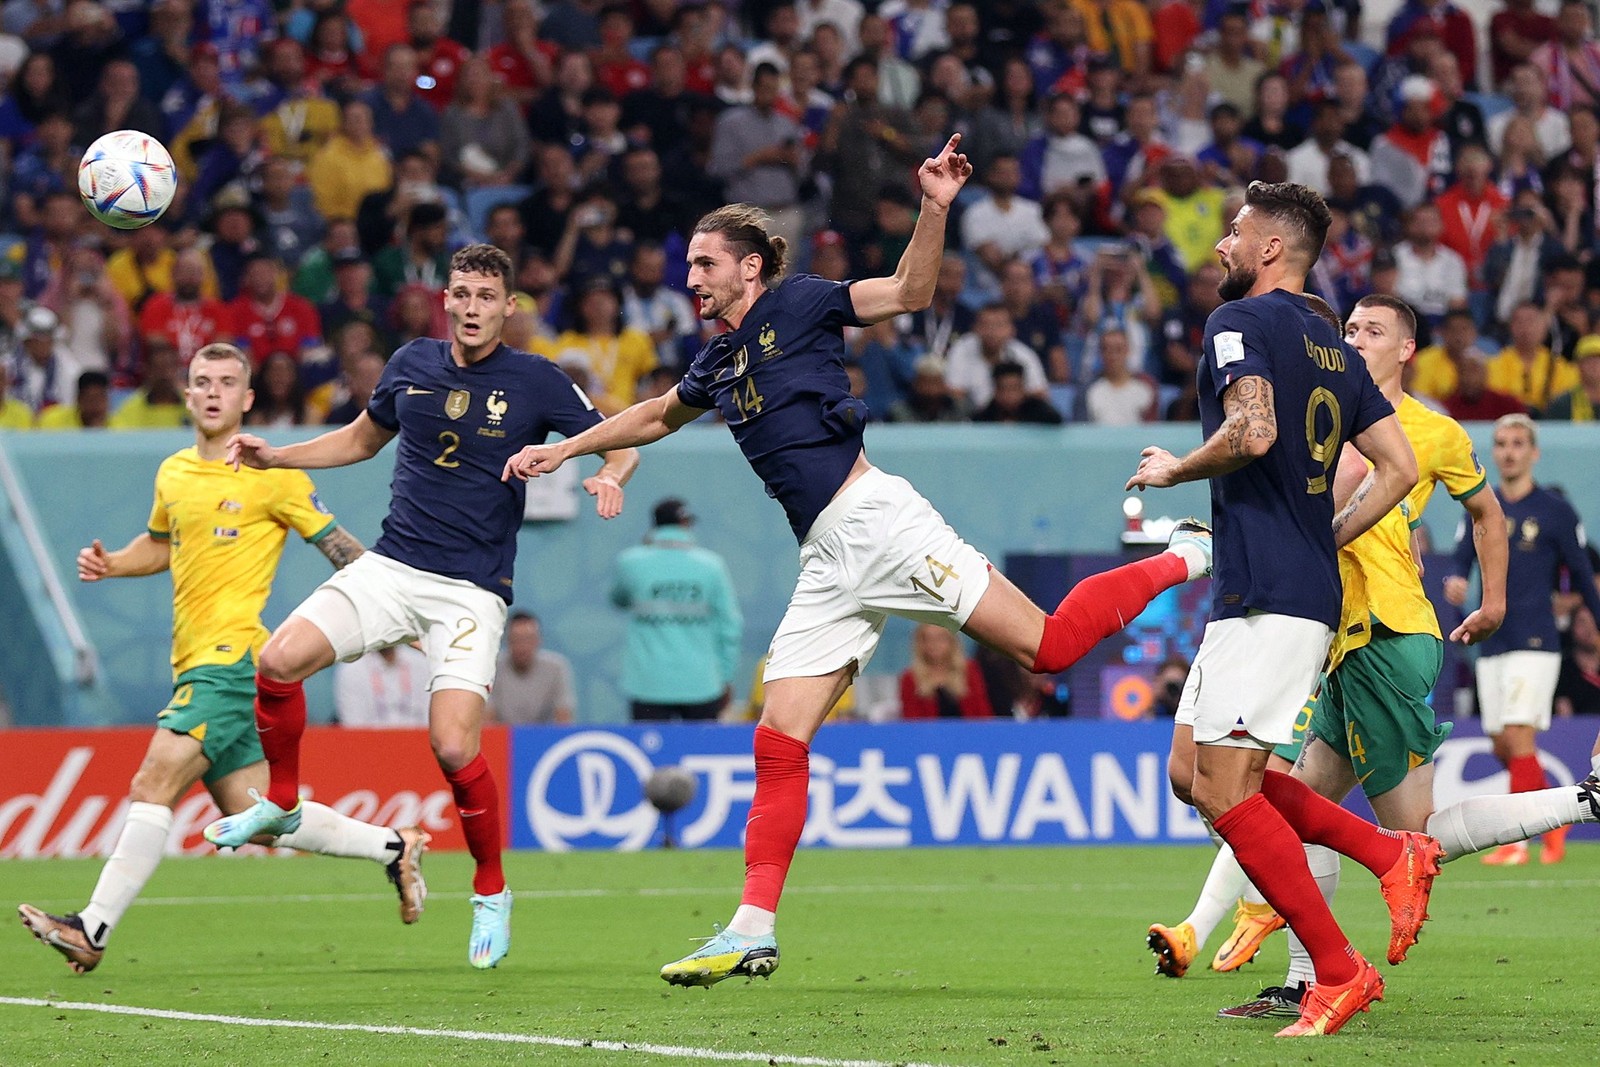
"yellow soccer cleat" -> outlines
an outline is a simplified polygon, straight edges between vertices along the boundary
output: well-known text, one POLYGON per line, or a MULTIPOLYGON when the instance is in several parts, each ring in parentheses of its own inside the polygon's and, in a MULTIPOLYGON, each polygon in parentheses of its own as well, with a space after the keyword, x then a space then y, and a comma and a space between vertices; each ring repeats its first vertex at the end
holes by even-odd
POLYGON ((1172 927, 1156 924, 1150 926, 1147 938, 1147 945, 1156 957, 1156 974, 1176 978, 1182 978, 1198 953, 1198 947, 1195 932, 1190 923, 1184 922, 1172 927))
POLYGON ((1254 959, 1266 938, 1287 924, 1268 903, 1252 903, 1241 899, 1236 910, 1234 930, 1219 949, 1210 965, 1211 969, 1218 972, 1234 971, 1254 959))
POLYGON ((746 936, 718 927, 713 936, 705 939, 701 948, 683 958, 663 966, 659 976, 670 984, 686 986, 710 986, 730 977, 768 977, 778 967, 779 953, 774 935, 746 936))

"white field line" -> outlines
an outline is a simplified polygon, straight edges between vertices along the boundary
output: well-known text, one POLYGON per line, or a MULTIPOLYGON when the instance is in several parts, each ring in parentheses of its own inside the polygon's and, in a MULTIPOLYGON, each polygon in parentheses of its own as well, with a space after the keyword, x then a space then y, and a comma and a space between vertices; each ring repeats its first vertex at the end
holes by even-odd
POLYGON ((757 1052, 720 1051, 706 1048, 484 1031, 276 1019, 177 1011, 111 1004, 0 996, 0 1005, 44 1008, 234 1026, 346 1032, 541 1046, 568 1049, 587 1049, 719 1062, 793 1065, 797 1067, 931 1067, 935 1065, 898 1061, 842 1059, 757 1052))

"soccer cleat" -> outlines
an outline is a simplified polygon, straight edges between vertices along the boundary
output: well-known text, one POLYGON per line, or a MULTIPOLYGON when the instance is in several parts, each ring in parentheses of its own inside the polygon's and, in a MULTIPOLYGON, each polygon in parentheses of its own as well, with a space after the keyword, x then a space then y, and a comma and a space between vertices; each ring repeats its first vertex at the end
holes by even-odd
POLYGON ((1560 863, 1564 860, 1566 853, 1566 840, 1569 828, 1564 826, 1546 833, 1541 838, 1540 862, 1547 865, 1560 863))
POLYGON ((1384 981, 1376 969, 1357 952, 1355 959, 1358 969, 1356 976, 1348 982, 1336 985, 1318 983, 1311 988, 1302 1006, 1299 1020, 1277 1033, 1278 1037, 1332 1036, 1359 1012, 1369 1011, 1371 1003, 1383 999, 1384 981))
POLYGON ((17 909, 22 922, 38 940, 60 952, 66 959, 69 966, 75 973, 84 974, 93 970, 103 958, 104 949, 93 944, 84 929, 81 919, 76 913, 60 916, 47 913, 29 904, 20 904, 17 909))
POLYGON ((1589 817, 1583 821, 1600 822, 1600 774, 1592 774, 1578 783, 1576 787, 1580 795, 1580 802, 1588 806, 1589 810, 1589 817))
POLYGON ((1380 880, 1382 894, 1388 906, 1391 919, 1391 933, 1387 961, 1392 965, 1403 963, 1410 947, 1416 943, 1421 926, 1428 918, 1427 907, 1433 881, 1440 871, 1443 851, 1438 841, 1426 834, 1410 831, 1400 831, 1404 844, 1402 855, 1380 880))
POLYGON ((1156 924, 1150 926, 1147 937, 1147 945, 1156 957, 1156 974, 1176 978, 1182 978, 1198 952, 1195 931, 1190 923, 1184 922, 1172 927, 1156 924))
POLYGON ((469 961, 475 969, 492 969, 508 954, 511 943, 511 914, 513 901, 511 891, 507 888, 496 894, 472 896, 473 920, 469 944, 469 961))
POLYGON ((400 916, 403 923, 410 924, 417 922, 424 908, 427 891, 420 867, 423 854, 432 837, 418 827, 405 827, 397 830, 402 846, 400 854, 386 866, 387 877, 397 890, 400 902, 400 916))
POLYGON ((1178 521, 1169 537, 1168 551, 1183 546, 1191 546, 1203 556, 1203 569, 1194 571, 1194 564, 1190 562, 1190 580, 1201 577, 1209 577, 1212 573, 1213 551, 1213 534, 1209 525, 1193 517, 1187 517, 1178 521))
POLYGON ((715 933, 696 951, 661 968, 660 975, 668 984, 687 986, 710 986, 729 977, 768 977, 779 965, 779 951, 774 935, 744 936, 715 925, 715 933))
POLYGON ((1286 924, 1270 904, 1249 902, 1241 899, 1236 910, 1234 930, 1219 949, 1210 965, 1212 970, 1220 972, 1233 971, 1254 959, 1266 938, 1286 924))
POLYGON ((286 811, 251 788, 248 793, 256 803, 241 812, 218 819, 204 828, 203 837, 218 848, 240 848, 259 836, 276 837, 295 832, 299 827, 301 820, 301 805, 298 800, 293 808, 286 811))
POLYGON ((1515 842, 1509 844, 1501 845, 1482 857, 1480 862, 1485 865, 1496 866, 1517 866, 1526 864, 1529 859, 1529 850, 1526 842, 1515 842))
POLYGON ((1298 1018, 1309 988, 1304 982, 1290 985, 1263 989, 1257 998, 1239 1005, 1218 1010, 1218 1017, 1224 1019, 1254 1019, 1278 1017, 1298 1018))

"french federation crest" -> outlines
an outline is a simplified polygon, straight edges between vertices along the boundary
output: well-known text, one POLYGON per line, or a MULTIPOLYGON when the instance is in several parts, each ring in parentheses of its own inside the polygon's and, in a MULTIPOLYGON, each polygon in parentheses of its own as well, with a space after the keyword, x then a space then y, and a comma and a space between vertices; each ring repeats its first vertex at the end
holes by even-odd
POLYGON ((470 393, 466 390, 453 390, 447 396, 444 408, 447 415, 452 419, 458 419, 467 412, 470 402, 470 393))

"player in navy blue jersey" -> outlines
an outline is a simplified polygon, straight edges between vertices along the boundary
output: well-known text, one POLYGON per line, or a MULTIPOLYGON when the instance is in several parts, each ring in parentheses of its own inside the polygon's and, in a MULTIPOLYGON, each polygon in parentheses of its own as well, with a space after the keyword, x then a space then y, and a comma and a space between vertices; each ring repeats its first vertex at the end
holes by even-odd
POLYGON ((709 985, 733 975, 767 975, 778 965, 774 914, 806 817, 810 742, 828 712, 873 653, 888 614, 960 630, 1037 672, 1058 672, 1138 615, 1158 593, 1208 571, 1210 534, 1197 524, 1183 524, 1167 552, 1087 579, 1047 616, 955 532, 908 482, 872 467, 862 450, 867 407, 849 393, 842 330, 928 307, 942 257, 947 209, 972 171, 956 136, 919 170, 922 211, 894 276, 839 284, 809 275, 783 280, 786 246, 759 209, 740 204, 719 209, 700 219, 688 247, 689 285, 700 299, 700 316, 730 326, 698 354, 683 380, 664 397, 635 405, 591 430, 553 446, 529 447, 505 466, 507 478, 547 474, 575 456, 657 441, 712 408, 720 410, 748 461, 785 512, 800 547, 802 575, 771 646, 764 675, 766 698, 754 741, 756 785, 746 831, 746 879, 742 902, 729 925, 698 951, 661 969, 673 984, 709 985))
MULTIPOLYGON (((366 409, 352 424, 302 443, 275 448, 256 435, 239 434, 230 441, 229 462, 256 467, 326 468, 368 460, 399 435, 390 509, 376 545, 309 596, 273 634, 260 658, 256 717, 270 771, 269 791, 253 807, 206 827, 208 841, 234 848, 260 833, 285 833, 299 822, 298 745, 306 721, 302 680, 337 661, 418 639, 430 660, 429 741, 451 788, 475 865, 470 963, 492 968, 509 950, 511 897, 502 872, 499 794, 479 747, 481 722, 511 599, 516 538, 522 519, 526 486, 501 480, 505 462, 527 444, 543 442, 552 432, 574 437, 602 420, 580 388, 554 363, 500 343, 502 328, 516 306, 508 290, 513 268, 506 254, 490 245, 471 245, 453 255, 444 301, 450 320, 451 340, 415 339, 393 354, 366 409)), ((609 449, 599 472, 583 482, 603 519, 621 513, 624 484, 638 465, 635 450, 609 449)))
POLYGON ((1289 776, 1266 768, 1272 747, 1291 741, 1295 719, 1326 658, 1343 599, 1336 552, 1397 505, 1417 480, 1417 463, 1391 404, 1375 384, 1362 358, 1304 293, 1305 277, 1319 257, 1331 216, 1320 196, 1302 185, 1256 183, 1216 249, 1227 272, 1218 290, 1225 302, 1208 318, 1197 385, 1205 444, 1181 459, 1159 448, 1147 448, 1128 487, 1167 486, 1208 478, 1216 539, 1212 615, 1181 698, 1176 721, 1192 727, 1195 747, 1192 799, 1266 898, 1301 937, 1314 963, 1317 983, 1283 1037, 1332 1034, 1382 993, 1382 979, 1340 931, 1309 870, 1302 842, 1325 846, 1359 861, 1380 877, 1391 912, 1390 963, 1402 960, 1423 919, 1440 848, 1426 834, 1386 832, 1344 811, 1289 776), (1375 467, 1336 516, 1331 490, 1344 442, 1350 441, 1375 467))
MULTIPOLYGON (((1535 483, 1533 469, 1539 457, 1536 424, 1525 414, 1503 416, 1494 425, 1492 457, 1500 479, 1494 491, 1505 514, 1510 547, 1507 577, 1508 602, 1504 625, 1480 647, 1475 671, 1483 730, 1492 737, 1495 754, 1509 770, 1511 793, 1543 790, 1548 783, 1537 756, 1537 734, 1549 728, 1561 661, 1558 631, 1552 603, 1564 567, 1573 588, 1596 618, 1600 618, 1600 602, 1579 516, 1564 497, 1535 483)), ((1475 541, 1463 531, 1458 537, 1454 552, 1455 573, 1445 580, 1445 595, 1454 605, 1465 604, 1468 577, 1475 559, 1475 541)), ((1482 859, 1489 865, 1516 865, 1528 861, 1528 846, 1522 842, 1500 846, 1482 859)), ((1543 835, 1540 859, 1546 863, 1559 862, 1565 855, 1565 827, 1543 835)))

